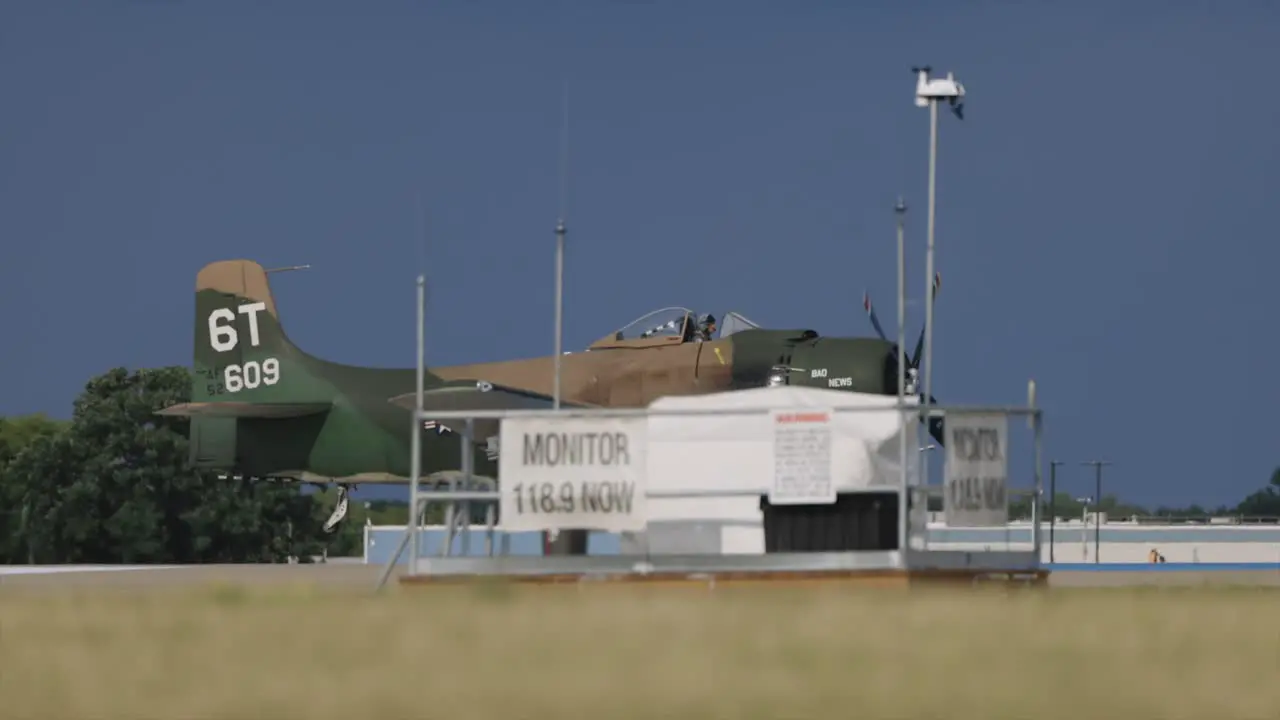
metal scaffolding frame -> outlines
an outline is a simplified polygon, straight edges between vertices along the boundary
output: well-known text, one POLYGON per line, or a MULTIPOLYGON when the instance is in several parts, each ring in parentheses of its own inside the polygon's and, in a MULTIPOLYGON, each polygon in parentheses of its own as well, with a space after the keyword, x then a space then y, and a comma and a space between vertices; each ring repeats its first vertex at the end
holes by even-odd
MULTIPOLYGON (((767 414, 769 410, 613 408, 565 408, 553 409, 424 411, 425 351, 424 339, 425 279, 418 276, 418 353, 416 400, 411 416, 410 485, 409 511, 404 536, 379 578, 378 588, 388 580, 407 545, 409 552, 408 574, 419 574, 422 566, 419 545, 424 515, 430 502, 446 503, 446 531, 441 556, 430 560, 431 571, 452 574, 517 574, 644 572, 663 569, 698 572, 757 569, 762 571, 865 568, 870 561, 879 569, 969 569, 995 572, 1036 571, 1040 566, 1040 512, 1033 512, 1033 548, 1030 552, 1006 551, 972 552, 913 550, 909 547, 910 512, 899 510, 898 550, 885 553, 866 551, 783 553, 754 556, 699 556, 679 555, 623 556, 505 557, 493 554, 493 541, 486 542, 488 557, 448 557, 458 528, 457 509, 464 509, 469 524, 471 502, 487 503, 489 539, 496 528, 496 503, 500 501, 499 480, 474 477, 474 421, 516 418, 597 418, 673 416, 719 416, 748 413, 767 414), (462 464, 460 476, 447 481, 422 477, 422 442, 425 421, 462 420, 460 436, 462 464)), ((919 416, 938 417, 978 413, 1028 418, 1034 437, 1033 466, 1034 487, 1029 490, 1007 489, 1008 497, 1028 494, 1037 499, 1042 495, 1041 449, 1042 411, 1031 402, 1026 406, 931 406, 925 410, 899 396, 895 404, 877 407, 832 409, 836 414, 895 411, 904 415, 904 422, 915 422, 919 416)), ((904 463, 897 489, 900 510, 939 494, 943 487, 929 487, 920 476, 911 478, 904 463)), ((713 492, 647 492, 649 498, 735 497, 768 495, 767 487, 713 492)))

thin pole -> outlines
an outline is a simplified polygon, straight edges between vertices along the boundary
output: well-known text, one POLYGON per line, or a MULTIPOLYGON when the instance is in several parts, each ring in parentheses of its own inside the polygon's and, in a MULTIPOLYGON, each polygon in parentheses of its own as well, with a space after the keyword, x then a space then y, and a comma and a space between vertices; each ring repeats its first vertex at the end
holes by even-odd
POLYGON ((1087 550, 1088 546, 1087 539, 1087 515, 1090 498, 1084 498, 1085 501, 1082 507, 1082 530, 1081 534, 1082 546, 1082 561, 1087 560, 1088 554, 1087 550))
POLYGON ((1100 563, 1100 541, 1101 519, 1100 515, 1102 495, 1101 484, 1101 470, 1102 466, 1100 462, 1095 466, 1096 472, 1095 499, 1095 536, 1094 551, 1095 564, 1100 563))
POLYGON ((1050 525, 1049 533, 1050 545, 1050 563, 1055 562, 1055 552, 1054 547, 1055 539, 1056 511, 1056 470, 1058 466, 1065 464, 1065 461, 1055 461, 1050 462, 1051 469, 1050 478, 1050 496, 1049 503, 1050 525))
POLYGON ((562 98, 562 120, 560 144, 559 179, 559 215, 556 227, 555 286, 554 353, 553 408, 558 411, 561 406, 561 398, 563 326, 563 271, 566 223, 568 144, 568 82, 566 78, 563 85, 562 98))
MULTIPOLYGON (((461 459, 464 489, 469 491, 473 489, 474 465, 474 448, 473 444, 474 420, 468 419, 465 423, 461 445, 463 455, 461 459)), ((472 506, 470 501, 465 501, 461 503, 463 510, 463 517, 461 523, 461 553, 464 557, 470 555, 470 536, 472 521, 472 506)), ((449 541, 451 551, 452 541, 450 536, 449 541)))
MULTIPOLYGON (((935 250, 936 165, 938 126, 938 103, 936 99, 930 99, 930 130, 927 226, 926 283, 927 291, 924 350, 924 368, 922 405, 925 409, 926 428, 929 416, 928 411, 931 396, 933 313, 935 250)), ((926 482, 928 482, 928 453, 923 459, 922 471, 926 482)))
POLYGON ((1102 470, 1103 466, 1112 464, 1110 461, 1100 460, 1095 460, 1082 463, 1082 465, 1092 465, 1095 469, 1095 493, 1094 500, 1095 522, 1095 553, 1094 551, 1095 565, 1100 562, 1099 556, 1100 544, 1100 511, 1102 496, 1102 470))
POLYGON ((912 501, 911 489, 908 484, 907 463, 908 454, 906 440, 907 421, 905 403, 905 380, 906 364, 905 341, 905 216, 907 208, 903 199, 899 196, 895 209, 897 220, 897 283, 898 287, 897 330, 898 359, 897 376, 897 388, 900 430, 900 464, 901 488, 899 516, 900 524, 900 550, 905 551, 909 538, 909 507, 912 501))
MULTIPOLYGON (((557 411, 561 410, 562 381, 563 308, 563 264, 566 227, 562 216, 555 228, 556 242, 554 291, 555 297, 553 375, 553 410, 557 411)), ((544 554, 550 554, 551 536, 549 531, 542 532, 544 554)), ((564 533, 575 533, 580 532, 575 530, 565 530, 564 533)))
MULTIPOLYGON (((1043 482, 1042 462, 1043 454, 1042 431, 1042 417, 1037 410, 1033 418, 1034 448, 1035 501, 1033 505, 1033 528, 1034 538, 1033 547, 1037 565, 1042 562, 1043 554, 1042 529, 1043 525, 1041 497, 1044 489, 1043 482)), ((1034 401, 1029 404, 1034 408, 1036 407, 1034 401)))
MULTIPOLYGON (((554 353, 553 410, 560 411, 562 403, 563 307, 563 268, 565 251, 568 156, 568 112, 569 94, 568 83, 566 79, 563 85, 560 172, 560 213, 556 228, 555 293, 555 341, 554 353)), ((569 547, 567 554, 578 554, 578 545, 582 546, 582 554, 586 554, 587 530, 567 529, 560 533, 569 547)), ((544 554, 560 554, 558 548, 554 549, 549 532, 543 532, 544 554)))
POLYGON ((425 275, 419 274, 417 278, 417 347, 415 412, 411 420, 410 502, 407 522, 410 541, 410 550, 409 573, 414 574, 417 570, 419 550, 418 512, 419 508, 419 478, 421 474, 422 437, 421 416, 424 406, 425 344, 424 332, 425 320, 425 275))
POLYGON ((555 281, 554 354, 553 408, 559 411, 561 404, 562 351, 563 313, 563 263, 566 228, 562 218, 557 224, 555 231, 556 235, 555 281))
POLYGON ((895 210, 897 217, 897 262, 898 306, 897 310, 898 324, 897 332, 898 354, 897 390, 900 405, 904 402, 905 394, 905 382, 907 358, 905 350, 905 216, 907 208, 903 199, 899 197, 895 210))

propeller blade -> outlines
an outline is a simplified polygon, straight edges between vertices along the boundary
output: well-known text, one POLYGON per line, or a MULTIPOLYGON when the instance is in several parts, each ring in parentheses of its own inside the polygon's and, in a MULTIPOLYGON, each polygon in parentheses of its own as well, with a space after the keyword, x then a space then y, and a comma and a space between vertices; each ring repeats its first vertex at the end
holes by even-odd
MULTIPOLYGON (((945 447, 944 436, 944 425, 943 418, 939 417, 930 417, 928 420, 928 431, 937 443, 939 447, 945 447)), ((935 396, 930 395, 928 404, 936 406, 938 404, 935 396)))
POLYGON ((877 316, 875 312, 868 293, 864 291, 864 302, 863 300, 864 309, 867 313, 874 328, 882 340, 888 341, 887 337, 880 324, 877 316))
POLYGON ((922 328, 913 353, 909 362, 909 367, 914 368, 918 368, 922 358, 923 345, 924 341, 925 330, 922 328))

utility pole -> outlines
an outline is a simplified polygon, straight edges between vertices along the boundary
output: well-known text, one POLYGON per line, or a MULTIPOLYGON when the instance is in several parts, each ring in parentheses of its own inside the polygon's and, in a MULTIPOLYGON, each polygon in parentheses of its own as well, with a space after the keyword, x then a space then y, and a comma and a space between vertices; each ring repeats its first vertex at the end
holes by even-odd
POLYGON ((1050 463, 1050 497, 1048 510, 1050 515, 1050 528, 1049 532, 1050 548, 1050 561, 1052 564, 1055 560, 1055 552, 1054 548, 1055 536, 1056 514, 1056 471, 1057 467, 1065 464, 1065 461, 1052 460, 1050 463))
POLYGON ((1086 466, 1093 466, 1095 469, 1095 493, 1094 497, 1095 529, 1095 553, 1094 551, 1095 564, 1100 562, 1099 556, 1100 542, 1100 509, 1102 497, 1102 467, 1112 464, 1110 461, 1102 460, 1094 460, 1080 463, 1086 466))

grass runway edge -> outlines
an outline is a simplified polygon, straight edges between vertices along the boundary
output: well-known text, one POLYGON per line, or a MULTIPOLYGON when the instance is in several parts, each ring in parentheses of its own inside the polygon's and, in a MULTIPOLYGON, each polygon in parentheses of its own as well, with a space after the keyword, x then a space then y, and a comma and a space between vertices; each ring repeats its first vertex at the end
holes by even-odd
POLYGON ((267 584, 216 578, 190 583, 6 586, 0 589, 0 692, 9 718, 72 716, 135 718, 186 716, 312 718, 419 712, 477 719, 503 713, 536 718, 603 712, 618 718, 811 716, 849 710, 867 716, 1078 717, 1082 693, 1105 699, 1105 715, 1263 719, 1279 707, 1280 589, 1245 587, 1186 587, 921 590, 805 587, 523 586, 493 583, 424 589, 389 586, 375 597, 371 583, 327 584, 303 572, 267 584))

